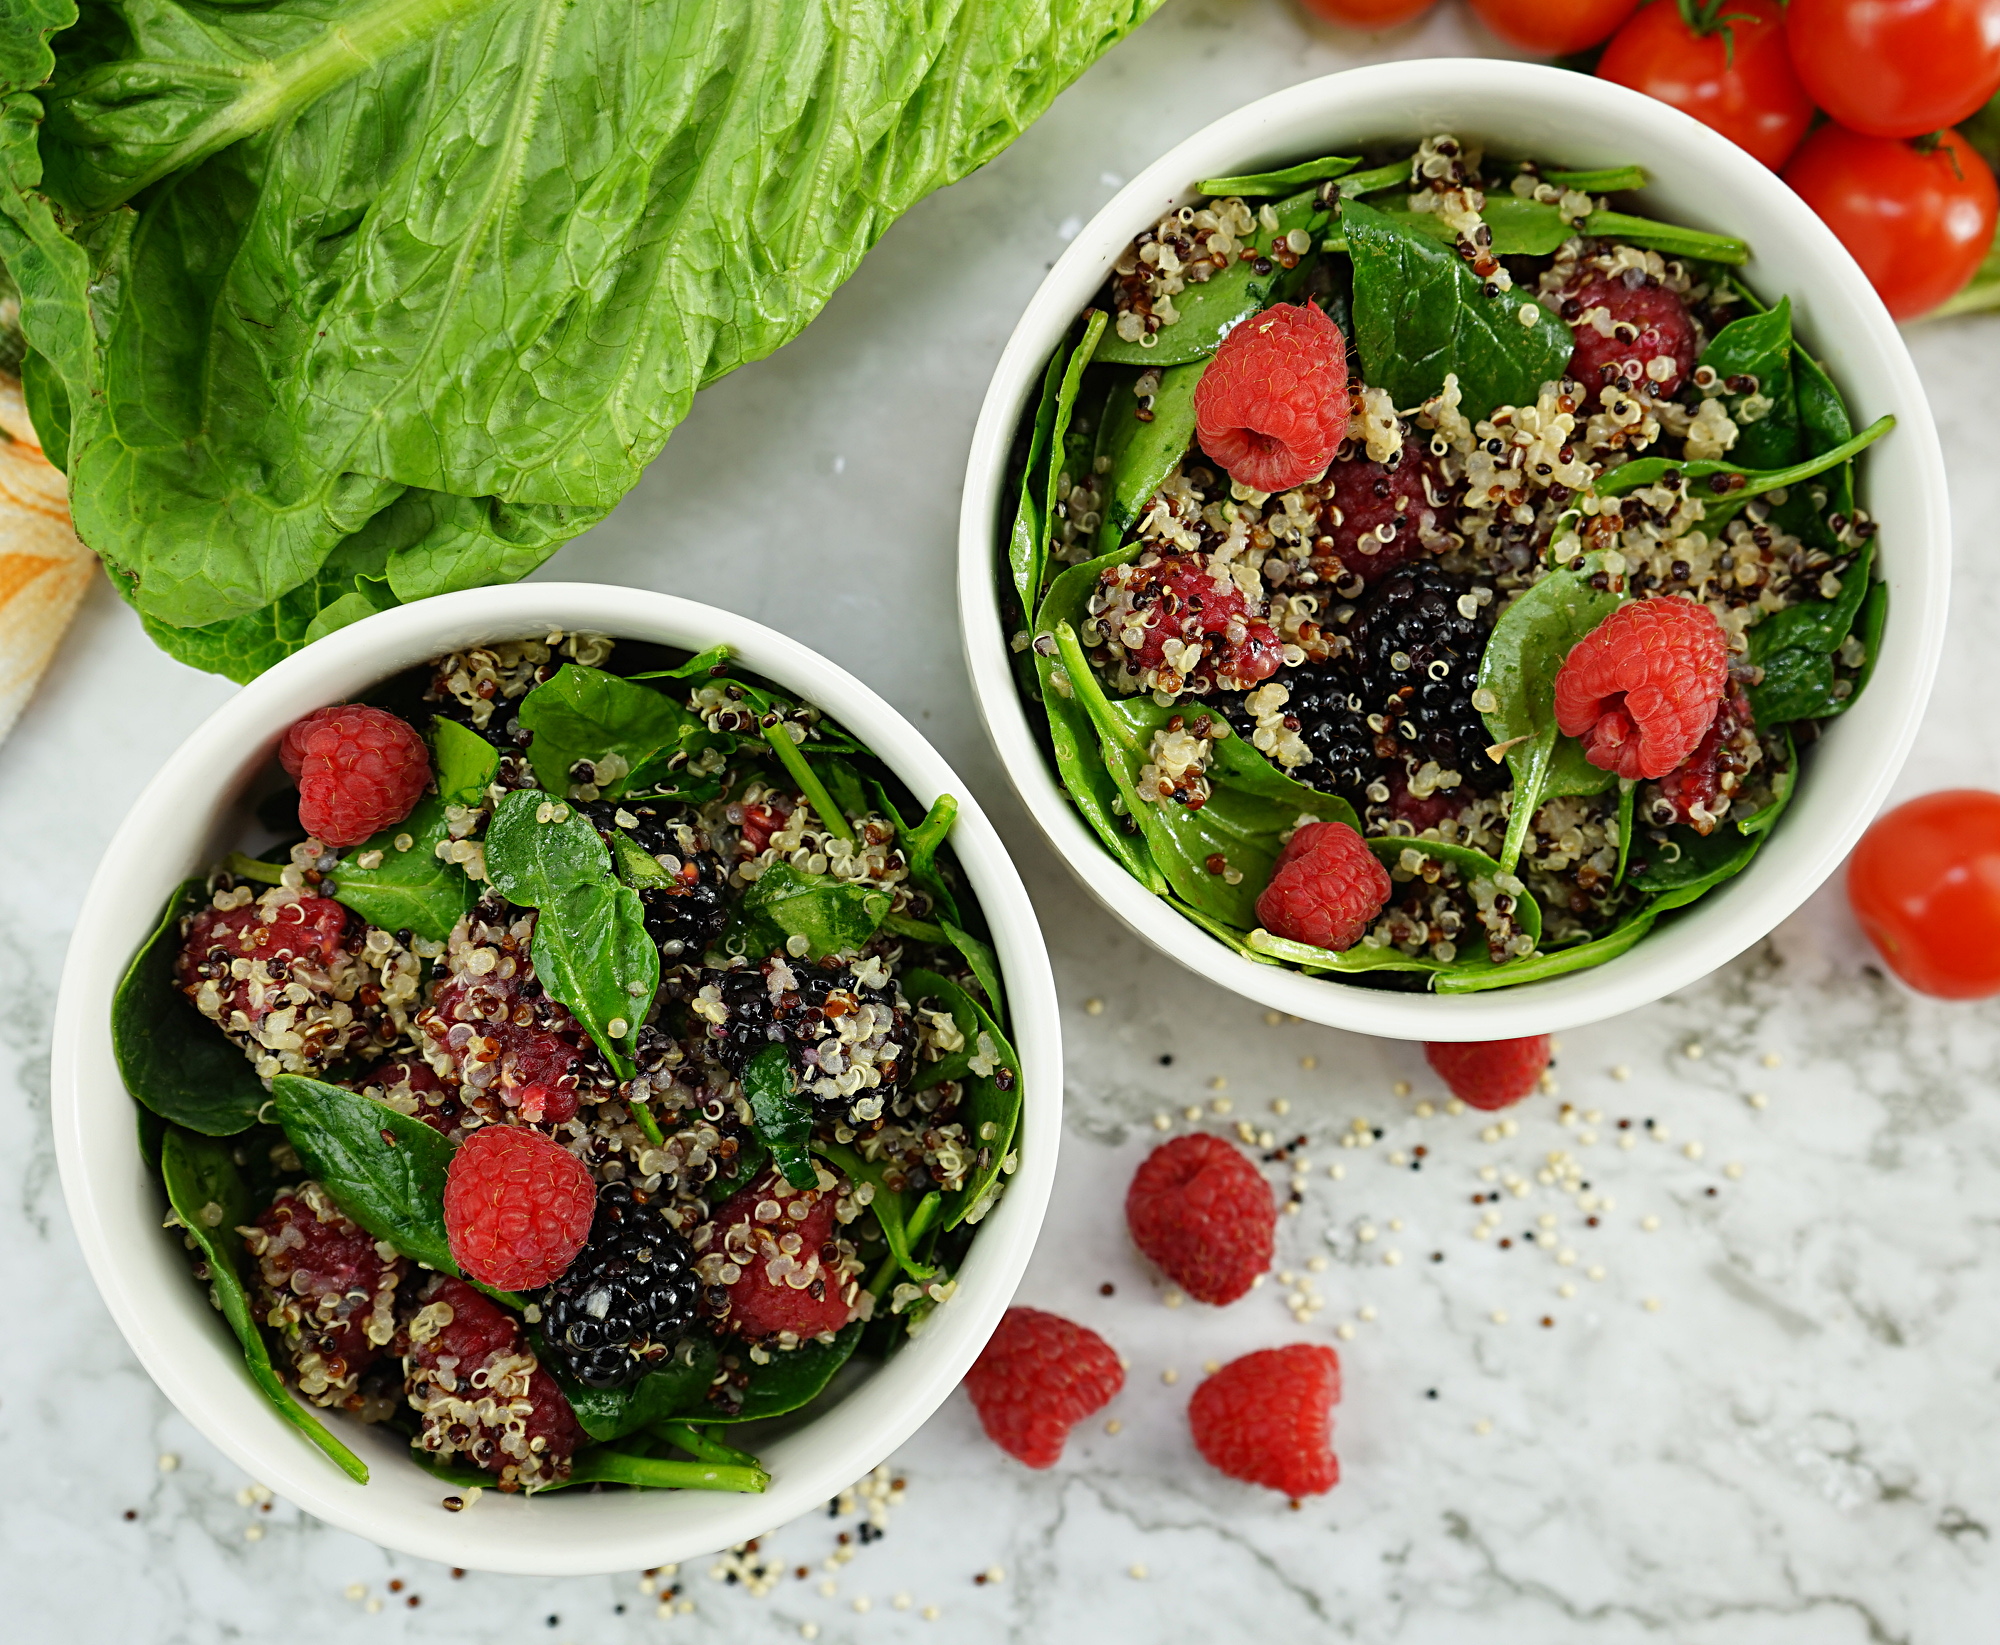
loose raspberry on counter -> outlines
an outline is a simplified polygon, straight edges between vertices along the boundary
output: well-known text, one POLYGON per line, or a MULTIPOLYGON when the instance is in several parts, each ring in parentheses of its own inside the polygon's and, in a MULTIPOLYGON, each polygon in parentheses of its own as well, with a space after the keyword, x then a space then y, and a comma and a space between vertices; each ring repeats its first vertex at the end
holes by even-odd
POLYGON ((1277 1212, 1271 1187, 1248 1158, 1227 1141, 1203 1132, 1175 1138, 1154 1150, 1136 1171, 1126 1198, 1126 1220, 1135 1245, 1189 1295, 1202 1302, 1221 1305, 1240 1299, 1271 1266, 1277 1212))
POLYGON ((1623 778, 1660 778, 1692 754, 1714 720, 1727 681, 1728 648, 1720 623, 1704 605, 1664 596, 1623 604, 1571 649, 1555 680, 1554 707, 1559 730, 1583 741, 1586 760, 1623 778))
POLYGON ((1198 1386, 1189 1405, 1189 1421, 1196 1447, 1211 1465, 1233 1478, 1268 1487, 1295 1499, 1326 1492, 1339 1481, 1339 1465, 1331 1447, 1331 1407, 1341 1399, 1340 1368, 1336 1353, 1326 1346, 1297 1344, 1254 1352, 1228 1363, 1198 1386))
POLYGON ((720 1205, 713 1218, 695 1230, 692 1243, 700 1258, 696 1267, 728 1327, 753 1343, 775 1338, 782 1349, 847 1326, 860 1304, 860 1265, 852 1243, 840 1237, 838 1187, 797 1191, 775 1171, 770 1171, 720 1205))
POLYGON ((280 747, 280 764, 299 783, 299 823, 312 835, 338 850, 357 845, 407 817, 431 780, 429 750, 412 727, 388 711, 361 705, 337 705, 315 711, 288 728, 280 747))
POLYGON ((1247 690, 1274 674, 1283 663, 1283 643, 1266 618, 1262 600, 1253 601, 1227 568, 1198 555, 1148 554, 1133 562, 1107 568, 1092 602, 1092 623, 1110 645, 1114 655, 1145 689, 1169 693, 1247 690))
POLYGON ((1546 1034, 1489 1042, 1425 1043, 1426 1060, 1459 1100, 1479 1110, 1495 1111, 1517 1103, 1535 1090, 1551 1060, 1551 1040, 1546 1034))
POLYGON ((1648 819, 1658 825, 1685 823, 1704 836, 1712 832, 1728 809, 1742 778, 1762 757, 1747 694, 1732 682, 1709 727, 1691 754, 1678 766, 1659 779, 1658 792, 1647 808, 1648 819))
POLYGON ((1562 293, 1560 315, 1571 324, 1576 342, 1567 374, 1583 384, 1595 400, 1608 383, 1632 390, 1644 386, 1657 398, 1673 397, 1692 374, 1697 359, 1694 324, 1680 296, 1634 269, 1613 277, 1592 276, 1562 293))
POLYGON ((512 1491, 556 1484, 568 1475, 572 1455, 585 1437, 564 1394, 527 1346, 516 1317, 457 1278, 435 1276, 409 1326, 406 1396, 422 1422, 416 1445, 442 1462, 458 1460, 496 1475, 498 1489, 512 1491))
POLYGON ((564 1273, 588 1241, 596 1204, 595 1184, 587 1167, 573 1154, 539 1132, 520 1126, 496 1125, 477 1130, 463 1142, 451 1159, 442 1202, 450 1252, 466 1275, 501 1290, 526 1291, 548 1285, 564 1273))
POLYGON ((1427 558, 1450 547, 1458 519, 1458 503, 1425 444, 1406 441, 1395 467, 1372 461, 1358 443, 1334 460, 1324 483, 1332 506, 1321 509, 1320 528, 1331 555, 1322 557, 1316 543, 1315 566, 1323 581, 1338 582, 1345 571, 1371 584, 1413 560, 1427 558), (1321 563, 1323 558, 1338 558, 1339 568, 1321 563))
POLYGON ((316 1406, 360 1408, 360 1376, 396 1350, 398 1287, 407 1279, 411 1264, 342 1214, 317 1182, 281 1188, 253 1226, 239 1231, 258 1266, 256 1310, 259 1320, 280 1332, 301 1390, 316 1406))
POLYGON ((1050 1312, 1015 1306, 1008 1311, 963 1382, 985 1430, 994 1443, 1031 1468, 1049 1468, 1060 1459, 1070 1429, 1103 1407, 1122 1389, 1125 1377, 1114 1349, 1094 1331, 1050 1312))
POLYGON ((1256 906, 1258 921, 1272 935, 1342 953, 1361 939, 1389 899, 1392 888, 1389 874, 1354 830, 1342 822, 1309 822, 1299 827, 1285 847, 1256 906))
POLYGON ((1196 434, 1202 450, 1241 484, 1267 494, 1282 491, 1316 477, 1328 466, 1346 433, 1350 412, 1345 338, 1337 325, 1311 301, 1304 305, 1278 304, 1241 322, 1224 339, 1195 388, 1196 434))

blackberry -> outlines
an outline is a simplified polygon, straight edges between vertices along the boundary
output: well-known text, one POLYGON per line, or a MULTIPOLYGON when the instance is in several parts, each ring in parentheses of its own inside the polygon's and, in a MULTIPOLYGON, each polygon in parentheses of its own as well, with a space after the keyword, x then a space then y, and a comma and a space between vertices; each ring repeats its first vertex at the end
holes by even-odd
POLYGON ((729 911, 725 896, 729 872, 685 807, 639 801, 627 802, 600 800, 581 807, 607 842, 615 829, 657 859, 666 858, 679 883, 640 891, 647 931, 668 961, 702 956, 728 925, 729 911), (618 821, 620 816, 634 819, 630 827, 618 821))
POLYGON ((862 984, 849 968, 825 969, 775 956, 760 965, 710 975, 728 1015, 724 1023, 709 1026, 711 1054, 739 1079, 753 1057, 769 1043, 785 1043, 802 1088, 822 1117, 864 1126, 882 1116, 883 1099, 903 1084, 903 1063, 884 1057, 889 1048, 908 1045, 907 1017, 890 991, 862 984), (877 1080, 841 1091, 838 1082, 851 1071, 873 1069, 877 1080), (863 1033, 854 1032, 864 1010, 863 1033))
POLYGON ((1367 705, 1384 715, 1387 733, 1408 753, 1459 773, 1466 786, 1488 792, 1506 782, 1506 771, 1485 756, 1492 737, 1471 700, 1487 635, 1486 606, 1475 605, 1471 617, 1460 606, 1474 590, 1471 579, 1424 565, 1403 568, 1373 586, 1348 629, 1367 705))
MULTIPOLYGON (((1362 793, 1381 771, 1375 735, 1367 726, 1368 705, 1362 695, 1362 682, 1345 658, 1303 664, 1277 676, 1291 694, 1282 711, 1314 756, 1312 760, 1289 770, 1290 777, 1318 790, 1352 798, 1362 793)), ((1238 696, 1225 711, 1234 730, 1247 737, 1254 733, 1257 723, 1238 696)))
POLYGON ((628 1386, 667 1357, 700 1317, 700 1290, 693 1249, 656 1206, 649 1205, 623 1181, 602 1185, 589 1241, 568 1270, 542 1293, 543 1330, 550 1357, 575 1380, 592 1389, 628 1386))

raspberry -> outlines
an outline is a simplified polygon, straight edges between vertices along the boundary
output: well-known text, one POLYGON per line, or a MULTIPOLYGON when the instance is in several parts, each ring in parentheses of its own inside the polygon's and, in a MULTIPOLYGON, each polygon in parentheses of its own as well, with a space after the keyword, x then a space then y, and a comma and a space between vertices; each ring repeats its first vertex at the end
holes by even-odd
POLYGON ((1527 1097, 1537 1086, 1551 1059, 1550 1036, 1541 1035, 1487 1042, 1425 1043, 1426 1059, 1460 1101, 1486 1112, 1505 1108, 1527 1097))
POLYGON ((1448 534, 1456 530, 1459 506, 1425 444, 1407 440, 1394 468, 1369 460, 1364 448, 1356 444, 1336 458, 1327 473, 1326 488, 1332 506, 1321 510, 1322 541, 1316 546, 1315 567, 1323 582, 1336 583, 1348 572, 1370 583, 1411 562, 1452 546, 1448 534), (1322 564, 1319 550, 1329 541, 1339 567, 1322 564))
POLYGON ((1127 1225, 1136 1246, 1194 1299, 1221 1306, 1242 1297, 1271 1265, 1277 1211, 1270 1186, 1247 1157, 1227 1141, 1203 1132, 1173 1139, 1153 1151, 1135 1173, 1126 1198, 1127 1225))
POLYGON ((247 1249, 258 1264, 258 1319, 280 1331, 302 1392, 319 1406, 358 1405, 360 1376, 383 1358, 398 1332, 395 1310, 398 1284, 409 1274, 409 1264, 391 1250, 385 1257, 375 1238, 344 1215, 316 1182, 280 1189, 269 1206, 243 1234, 247 1249))
POLYGON ((1230 1477, 1277 1490, 1294 1499, 1327 1492, 1339 1481, 1339 1464, 1331 1448, 1331 1408, 1340 1398, 1340 1363, 1334 1350, 1320 1345, 1297 1344, 1250 1353, 1224 1366, 1198 1386, 1189 1405, 1189 1420, 1196 1447, 1210 1464, 1230 1477))
POLYGON ((1240 483, 1266 494, 1286 490, 1322 474, 1342 442, 1349 420, 1346 341, 1337 325, 1309 301, 1305 306, 1279 304, 1241 322, 1224 339, 1195 389, 1196 432, 1201 449, 1240 483))
POLYGON ((1123 1387, 1124 1375, 1114 1349, 1096 1332, 1052 1313, 1025 1307, 1012 1307, 964 1379, 964 1385, 987 1434, 999 1447, 1032 1468, 1049 1468, 1059 1460, 1070 1428, 1105 1406, 1123 1387))
POLYGON ((700 1299, 694 1252, 662 1210, 621 1180, 601 1187, 589 1244, 543 1298, 543 1335, 547 1350, 585 1387, 608 1388, 627 1386, 661 1363, 698 1320, 700 1299))
POLYGON ((1704 605, 1664 596, 1621 606, 1571 649, 1555 680, 1554 707, 1560 731, 1582 739, 1588 762, 1623 778, 1660 778, 1693 753, 1712 723, 1727 680, 1727 642, 1718 620, 1704 605))
POLYGON ((423 741, 407 723, 384 710, 359 705, 339 705, 315 711, 288 728, 280 747, 281 764, 299 782, 299 822, 310 834, 338 850, 357 845, 408 816, 430 780, 430 759, 423 741))
POLYGON ((770 1171, 726 1201, 696 1234, 696 1247, 707 1259, 720 1255, 719 1272, 736 1276, 715 1281, 724 1289, 723 1318, 730 1329, 753 1342, 788 1334, 798 1341, 841 1330, 851 1320, 859 1294, 859 1265, 850 1242, 838 1239, 835 1192, 793 1189, 776 1171, 770 1171), (759 1215, 766 1204, 776 1205, 775 1215, 759 1215))
POLYGON ((1260 924, 1274 935, 1336 952, 1344 951, 1360 940, 1391 896, 1390 876, 1354 830, 1341 822, 1309 822, 1299 827, 1285 847, 1255 907, 1260 924))
POLYGON ((1145 689, 1177 693, 1248 689, 1273 675, 1283 663, 1282 641, 1266 620, 1262 602, 1253 603, 1227 569, 1197 555, 1146 555, 1134 562, 1109 568, 1102 574, 1093 623, 1116 648, 1115 654, 1145 689), (1167 663, 1168 643, 1178 642, 1175 662, 1167 663))
POLYGON ((565 1396, 525 1343, 516 1317, 460 1280, 441 1275, 433 1280, 411 1325, 405 1394, 422 1421, 416 1445, 444 1462, 457 1458, 497 1476, 503 1492, 559 1483, 569 1472, 570 1459, 585 1437, 565 1396))
POLYGON ((1635 269, 1613 278, 1591 277, 1563 292, 1561 315, 1572 323, 1575 345, 1567 373, 1596 397, 1604 386, 1614 383, 1629 389, 1644 385, 1659 399, 1675 395, 1695 368, 1696 340, 1692 321, 1680 297, 1635 269), (1591 320, 1594 309, 1605 310, 1605 330, 1591 320), (1663 369, 1652 362, 1667 361, 1663 369))
POLYGON ((1705 836, 1715 829, 1743 774, 1753 766, 1759 748, 1748 697, 1739 685, 1731 685, 1706 733, 1686 760, 1659 780, 1658 794, 1648 807, 1651 820, 1658 824, 1686 823, 1705 836))
POLYGON ((451 1158, 442 1202, 451 1253, 467 1276, 502 1290, 531 1290, 551 1283, 565 1272, 589 1238, 596 1201, 595 1184, 583 1163, 550 1138, 524 1127, 499 1125, 482 1128, 466 1139, 451 1158))

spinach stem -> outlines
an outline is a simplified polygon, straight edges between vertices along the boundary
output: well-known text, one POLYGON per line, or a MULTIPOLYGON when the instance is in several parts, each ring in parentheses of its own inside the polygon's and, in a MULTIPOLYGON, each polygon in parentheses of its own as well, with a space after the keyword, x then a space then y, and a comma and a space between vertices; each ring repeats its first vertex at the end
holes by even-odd
POLYGON ((763 725, 763 734, 785 768, 831 833, 850 844, 856 840, 852 828, 790 735, 783 719, 763 725))
POLYGON ((282 884, 284 866, 256 859, 238 851, 232 851, 225 859, 224 865, 227 871, 238 879, 244 879, 275 886, 282 884))
POLYGON ((755 1456, 724 1444, 707 1431, 688 1421, 672 1421, 657 1424, 653 1431, 661 1438, 702 1462, 762 1470, 755 1456))
POLYGON ((1411 173, 1411 159, 1407 157, 1370 170, 1350 173, 1339 180, 1338 191, 1343 198, 1355 198, 1409 183, 1411 173))
POLYGON ((1639 459, 1622 465, 1602 478, 1595 487, 1598 495, 1620 495, 1656 482, 1671 471, 1694 479, 1716 475, 1743 475, 1744 485, 1700 500, 1710 505, 1709 518, 1713 519, 1715 508, 1729 508, 1770 491, 1794 486, 1834 468, 1856 456, 1895 426, 1894 414, 1886 414, 1848 440, 1816 456, 1781 469, 1761 471, 1746 470, 1724 462, 1679 462, 1666 459, 1639 459))
POLYGON ((948 942, 947 935, 942 927, 906 916, 893 914, 885 918, 882 928, 895 934, 942 946, 948 942))
POLYGON ((1591 170, 1545 170, 1540 173, 1543 180, 1558 187, 1594 194, 1602 194, 1644 188, 1649 180, 1644 168, 1635 165, 1591 170))
POLYGON ((579 1454, 573 1462, 570 1483, 616 1483, 655 1489, 700 1489, 753 1494, 765 1491, 771 1478, 760 1466, 649 1458, 598 1447, 579 1454))
POLYGON ((648 1141, 657 1147, 663 1145, 664 1137, 648 1103, 643 1098, 628 1094, 627 1101, 633 1117, 648 1141))

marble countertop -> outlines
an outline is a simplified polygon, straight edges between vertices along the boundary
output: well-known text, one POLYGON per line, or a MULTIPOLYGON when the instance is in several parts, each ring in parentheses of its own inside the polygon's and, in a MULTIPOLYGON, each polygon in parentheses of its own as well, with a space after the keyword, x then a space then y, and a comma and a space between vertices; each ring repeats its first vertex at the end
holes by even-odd
MULTIPOLYGON (((709 390, 631 499, 548 572, 671 590, 743 611, 820 647, 913 715, 998 817, 1042 910, 1065 1002, 1069 1079, 1063 1174, 1023 1299, 1088 1320, 1131 1360, 1127 1390, 1049 1472, 1030 1473, 988 1445, 958 1395, 893 1459, 901 1493, 875 1488, 887 1534, 860 1540, 869 1495, 779 1530, 759 1550, 783 1573, 765 1593, 703 1561, 658 1580, 461 1578, 313 1523, 235 1472, 179 1418, 133 1361, 88 1281, 60 1199, 46 1117, 48 1024, 62 945, 105 839, 157 763, 232 688, 167 661, 101 586, 0 763, 0 1098, 12 1127, 0 1211, 9 1324, 0 1333, 0 1555, 12 1639, 208 1644, 237 1640, 638 1642, 1306 1638, 1491 1645, 1877 1645, 1982 1640, 2000 1608, 2000 1095, 1996 1008, 1921 1001, 1883 979, 1832 889, 1728 970, 1654 1008, 1562 1037, 1558 1096, 1525 1104, 1504 1136, 1442 1111, 1416 1048, 1279 1023, 1149 953, 1075 889, 1014 802, 973 715, 953 621, 954 530, 962 459, 991 364, 1049 260, 1127 176, 1195 127, 1260 92, 1367 59, 1497 49, 1450 9, 1377 40, 1322 29, 1279 0, 1174 0, 996 164, 911 213, 799 342, 709 390), (1123 1187, 1138 1157, 1197 1105, 1204 1125, 1310 1138, 1303 1205, 1280 1226, 1279 1276, 1231 1309, 1171 1308, 1120 1228, 1123 1187), (1335 1343, 1346 1371, 1336 1436, 1344 1483, 1300 1508, 1210 1472, 1189 1444, 1183 1408, 1205 1362, 1293 1339, 1335 1343), (1540 1178, 1562 1155, 1590 1179, 1598 1225, 1540 1178), (1473 1196, 1499 1187, 1501 1223, 1481 1240, 1473 1196)), ((1950 640, 1933 709, 1900 791, 2000 781, 2000 716, 1971 713, 2000 599, 1987 522, 2000 506, 1988 415, 2000 319, 1914 329, 1909 338, 1943 428, 1962 553, 1950 640)))

